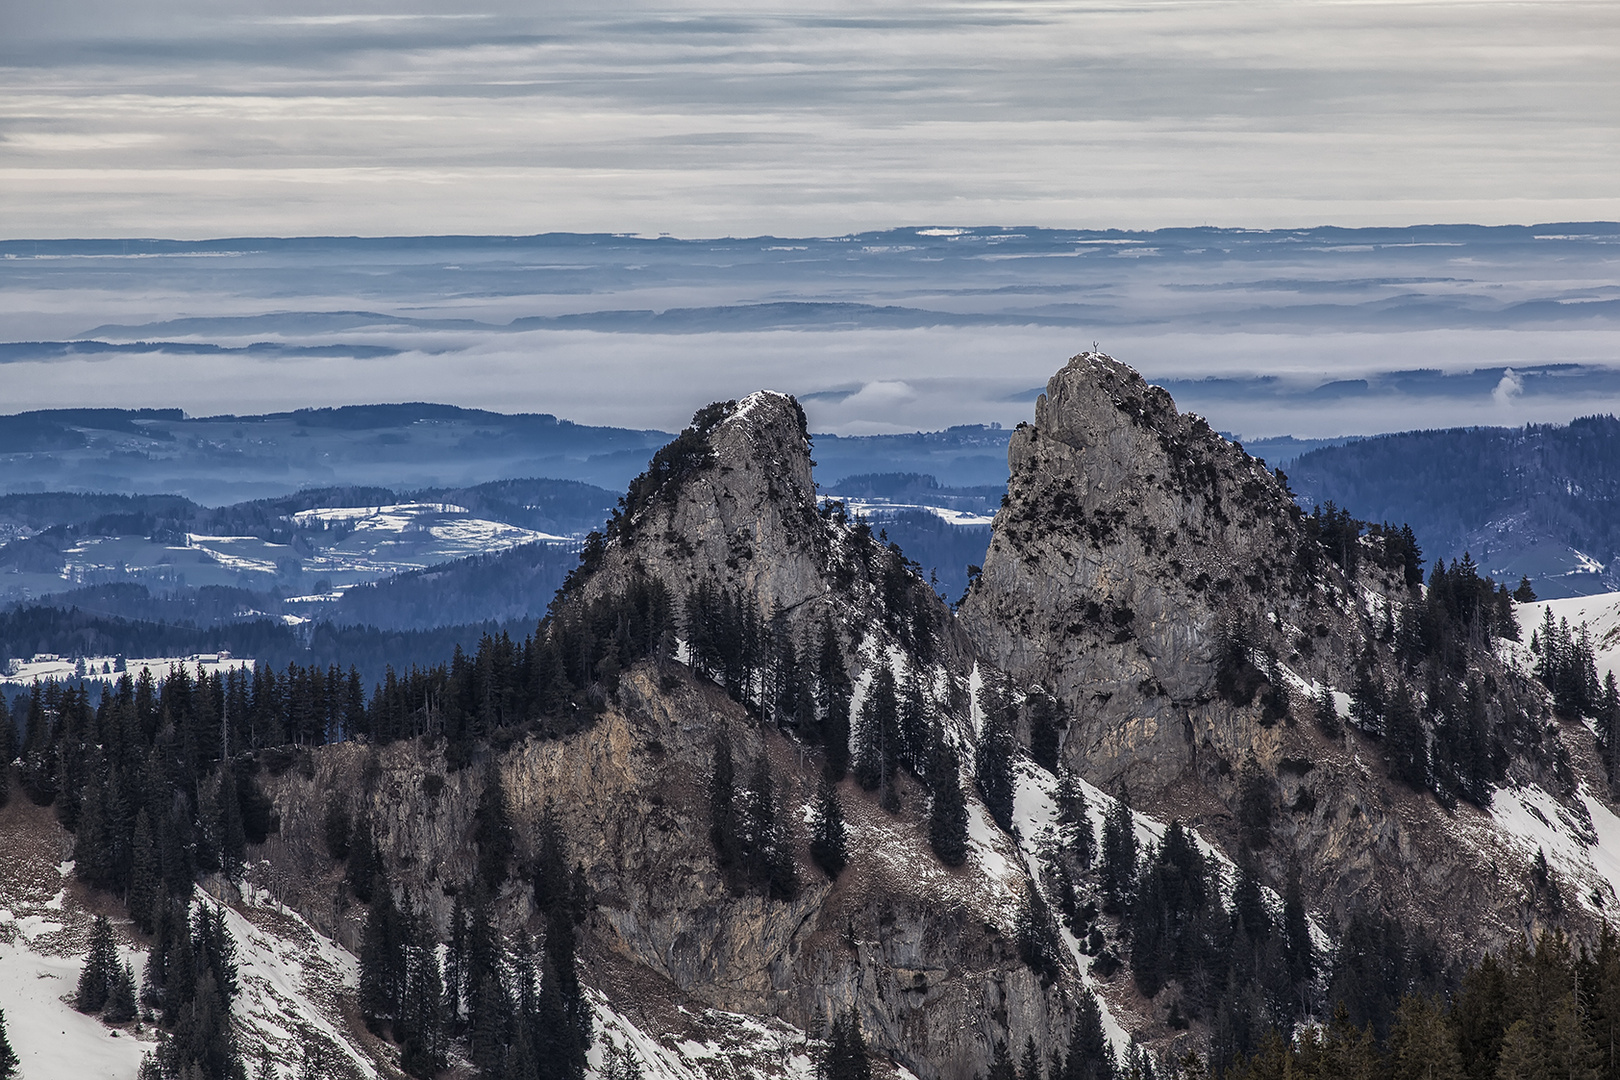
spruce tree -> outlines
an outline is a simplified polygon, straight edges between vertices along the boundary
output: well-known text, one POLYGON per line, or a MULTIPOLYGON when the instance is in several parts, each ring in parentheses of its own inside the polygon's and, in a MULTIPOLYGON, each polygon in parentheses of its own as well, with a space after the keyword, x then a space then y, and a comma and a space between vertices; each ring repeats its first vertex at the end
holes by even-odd
POLYGON ((336 792, 329 795, 323 816, 323 838, 327 852, 334 861, 344 862, 349 856, 353 824, 344 798, 336 792))
POLYGON ((110 839, 103 814, 105 774, 105 766, 99 753, 94 753, 90 762, 81 796, 81 809, 74 839, 73 856, 75 876, 93 886, 104 887, 111 884, 113 876, 113 861, 110 839))
POLYGON ((98 916, 93 926, 91 944, 78 981, 74 1005, 80 1012, 93 1014, 101 1012, 107 1003, 112 979, 119 966, 111 925, 106 916, 98 916))
POLYGON ((817 682, 825 711, 821 724, 826 755, 825 767, 830 779, 836 784, 847 774, 850 762, 850 713, 852 698, 852 688, 836 630, 830 619, 823 624, 818 651, 817 682))
POLYGON ((1357 662, 1350 694, 1350 718, 1362 731, 1376 736, 1383 733, 1384 699, 1384 685, 1375 665, 1376 659, 1372 642, 1368 641, 1362 657, 1357 662))
POLYGON ((1055 774, 1059 771, 1059 751, 1063 726, 1058 704, 1054 698, 1042 688, 1031 692, 1027 701, 1027 710, 1030 733, 1030 752, 1036 763, 1055 774))
POLYGON ((394 1028, 401 1047, 401 1068, 408 1074, 421 1080, 437 1075, 446 1065, 446 1045, 445 990, 430 924, 424 919, 413 929, 407 959, 407 975, 400 1017, 394 1028))
POLYGON ((512 1021, 512 1000, 507 994, 498 968, 487 968, 476 975, 468 1017, 467 1050, 474 1064, 486 1075, 499 1075, 512 1021))
POLYGON ((929 815, 929 838, 932 849, 946 866, 960 866, 966 861, 968 849, 968 814, 965 797, 961 785, 957 755, 941 732, 936 730, 932 739, 933 750, 928 779, 931 795, 929 815))
POLYGON ((723 725, 715 733, 712 755, 712 765, 708 794, 711 841, 721 870, 729 877, 741 871, 742 851, 742 840, 738 809, 735 770, 729 729, 723 725))
POLYGON ((993 1052, 992 1061, 987 1074, 986 1080, 1018 1080, 1015 1066, 1005 1040, 997 1038, 993 1052))
POLYGON ((1077 861, 1081 869, 1089 869, 1096 858, 1096 839, 1083 788, 1077 776, 1066 769, 1061 772, 1056 797, 1060 835, 1065 848, 1077 861))
POLYGON ((9 801, 11 765, 18 755, 17 731, 4 693, 0 691, 0 807, 4 807, 9 801))
POLYGON ((810 855, 830 879, 836 879, 847 864, 846 838, 842 810, 836 787, 835 788, 824 774, 819 781, 811 828, 810 855))
POLYGON ((0 1009, 0 1080, 13 1080, 18 1074, 20 1060, 10 1044, 3 1009, 0 1009))
POLYGON ((370 816, 362 812, 356 823, 346 864, 345 878, 355 896, 361 903, 370 904, 374 895, 376 882, 384 873, 380 852, 374 837, 370 816))
POLYGON ((823 1080, 872 1080, 872 1070, 858 1016, 853 1005, 848 1011, 834 1019, 822 1060, 820 1074, 823 1080))
POLYGON ((158 906, 162 893, 162 873, 157 845, 146 809, 142 807, 137 813, 133 834, 130 881, 127 902, 128 911, 135 924, 145 933, 151 933, 154 929, 158 906))
POLYGON ((240 877, 246 856, 247 840, 234 768, 227 762, 220 769, 218 802, 220 815, 217 831, 219 842, 219 855, 221 867, 227 877, 234 880, 240 877))
POLYGON ((1138 858, 1133 816, 1125 798, 1119 798, 1104 817, 1100 876, 1105 908, 1115 913, 1122 910, 1134 887, 1138 858))
POLYGON ((1022 961, 1038 976, 1044 986, 1050 985, 1059 975, 1058 954, 1059 945, 1049 910, 1034 881, 1026 880, 1025 896, 1015 922, 1015 938, 1022 961))
POLYGON ((496 892, 506 880, 514 848, 513 832, 498 765, 492 763, 488 768, 474 815, 474 841, 477 846, 479 876, 489 890, 496 892))
POLYGON ((1553 1075, 1548 1068, 1544 1050, 1537 1039, 1535 1031, 1530 1019, 1521 1017, 1510 1024, 1502 1037, 1497 1076, 1503 1080, 1553 1080, 1553 1075))
POLYGON ((1291 1004, 1292 1016, 1309 1011, 1309 1003, 1306 999, 1316 974, 1316 960, 1298 873, 1293 873, 1289 877, 1284 894, 1283 917, 1283 929, 1285 944, 1285 956, 1292 993, 1291 1004))
POLYGON ((762 750, 755 760, 752 768, 747 802, 741 815, 745 872, 750 883, 765 890, 772 898, 787 900, 797 897, 798 887, 796 861, 794 855, 795 840, 791 820, 784 809, 771 772, 768 755, 762 750))
POLYGON ((1242 843, 1247 848, 1259 850, 1269 845, 1276 806, 1276 796, 1271 778, 1264 772, 1252 750, 1246 756, 1239 770, 1236 815, 1242 843))
POLYGON ((380 1030, 382 1020, 396 1017, 401 994, 403 975, 404 946, 400 916, 393 899, 392 890, 384 879, 373 885, 374 896, 363 929, 359 954, 359 1006, 368 1026, 375 1031, 380 1030))
POLYGON ((1115 1056, 1102 1024, 1101 1010, 1090 988, 1082 986, 1079 992, 1074 1025, 1072 1029, 1065 1061, 1062 1080, 1115 1080, 1117 1069, 1115 1056))
POLYGON ((111 1024, 122 1024, 135 1018, 137 1011, 135 979, 132 970, 128 964, 116 966, 109 980, 109 990, 108 999, 103 1015, 104 1020, 111 1024))
POLYGON ((1018 1080, 1043 1080, 1040 1054, 1032 1035, 1026 1037, 1026 1042, 1021 1059, 1018 1075, 1018 1080))
POLYGON ((1342 727, 1332 689, 1324 682, 1319 688, 1314 702, 1314 716, 1318 727, 1325 736, 1337 739, 1342 733, 1342 727))
POLYGON ((1429 763, 1427 741, 1413 696, 1408 686, 1402 681, 1391 698, 1386 721, 1386 750, 1393 775, 1415 790, 1425 790, 1429 783, 1429 763))
POLYGON ((860 710, 860 722, 856 730, 854 768, 856 779, 866 790, 877 790, 891 783, 896 768, 899 721, 899 710, 896 681, 892 670, 887 663, 878 666, 860 710))
POLYGON ((986 682, 980 691, 980 702, 984 720, 975 756, 976 779, 981 796, 992 817, 1003 830, 1011 830, 1014 799, 1013 759, 1016 746, 1013 719, 1017 707, 1011 701, 1010 686, 1004 682, 986 682))

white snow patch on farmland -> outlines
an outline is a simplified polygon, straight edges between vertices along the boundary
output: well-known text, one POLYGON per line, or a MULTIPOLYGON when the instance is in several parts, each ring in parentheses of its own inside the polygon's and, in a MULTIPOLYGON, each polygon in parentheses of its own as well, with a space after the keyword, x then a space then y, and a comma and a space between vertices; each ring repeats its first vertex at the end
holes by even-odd
POLYGON ((917 511, 931 513, 947 523, 956 526, 987 526, 993 524, 993 516, 923 503, 900 503, 887 501, 847 498, 829 492, 826 497, 842 500, 850 514, 868 517, 876 526, 881 526, 883 515, 903 511, 917 511))

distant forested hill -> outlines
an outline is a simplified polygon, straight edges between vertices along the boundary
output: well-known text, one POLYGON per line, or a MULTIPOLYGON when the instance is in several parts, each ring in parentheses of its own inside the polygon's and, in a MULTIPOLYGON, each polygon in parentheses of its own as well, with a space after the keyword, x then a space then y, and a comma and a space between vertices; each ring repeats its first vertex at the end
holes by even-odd
POLYGON ((1611 415, 1580 418, 1567 425, 1531 425, 1521 429, 1475 428, 1411 432, 1376 437, 1305 453, 1289 469, 1290 482, 1306 507, 1331 500, 1362 519, 1410 523, 1431 562, 1436 556, 1450 561, 1468 550, 1490 574, 1511 584, 1524 574, 1544 598, 1620 588, 1620 431, 1620 421, 1611 415))

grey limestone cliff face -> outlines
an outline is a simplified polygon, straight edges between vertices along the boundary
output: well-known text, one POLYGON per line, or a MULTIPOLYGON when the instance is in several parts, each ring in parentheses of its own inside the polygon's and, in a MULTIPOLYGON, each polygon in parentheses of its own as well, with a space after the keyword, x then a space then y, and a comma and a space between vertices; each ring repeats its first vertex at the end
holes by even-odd
MULTIPOLYGON (((1353 731, 1327 738, 1311 721, 1310 685, 1349 691, 1355 664, 1383 616, 1414 600, 1400 571, 1365 557, 1353 579, 1312 547, 1284 481, 1194 415, 1179 413, 1167 393, 1105 354, 1078 355, 1050 380, 1031 424, 1022 425, 1011 438, 1009 500, 997 516, 983 571, 958 616, 983 658, 1025 686, 1044 685, 1065 705, 1070 719, 1061 756, 1077 772, 1160 817, 1182 816, 1218 844, 1235 853, 1238 777, 1251 753, 1272 788, 1276 839, 1260 856, 1263 871, 1277 887, 1297 867, 1316 908, 1336 917, 1371 906, 1406 915, 1471 951, 1521 932, 1528 916, 1519 857, 1457 838, 1489 833, 1488 815, 1465 804, 1452 811, 1390 779, 1378 742, 1353 731), (1239 706, 1216 692, 1216 654, 1223 634, 1240 627, 1256 657, 1269 648, 1286 676, 1293 714, 1286 720, 1265 716, 1259 701, 1239 706)), ((1499 688, 1494 710, 1516 708, 1514 679, 1487 659, 1480 673, 1499 688)), ((1392 686, 1403 675, 1382 645, 1373 660, 1392 686)))
MULTIPOLYGON (((740 762, 765 754, 791 809, 813 797, 819 765, 790 739, 755 724, 717 689, 681 675, 673 686, 649 663, 626 672, 617 703, 586 730, 555 740, 525 739, 459 771, 448 770, 439 752, 416 741, 372 748, 352 744, 323 748, 270 784, 282 820, 274 858, 283 869, 297 867, 286 898, 329 929, 343 870, 323 855, 320 821, 330 792, 342 793, 352 811, 369 813, 396 886, 445 933, 456 888, 476 872, 473 813, 487 768, 499 769, 520 843, 512 877, 497 904, 504 933, 544 933, 521 870, 543 806, 552 804, 568 839, 568 859, 583 866, 593 900, 582 947, 585 978, 622 1011, 643 1018, 653 1033, 679 1032, 681 1010, 713 1009, 777 1018, 818 1037, 831 1017, 854 1006, 873 1051, 926 1079, 977 1076, 987 1068, 997 1039, 1059 1046, 1067 1036, 1073 1003, 1060 985, 1045 989, 1019 958, 1010 936, 1010 904, 1021 884, 987 879, 975 861, 955 870, 941 866, 927 847, 918 791, 906 790, 907 810, 891 815, 851 781, 842 785, 852 860, 836 882, 826 879, 798 843, 801 895, 789 902, 732 893, 721 878, 708 835, 707 792, 713 731, 726 724, 740 762)), ((337 936, 356 945, 363 911, 352 903, 338 919, 337 936)), ((1001 857, 1016 858, 1003 839, 1001 857)))

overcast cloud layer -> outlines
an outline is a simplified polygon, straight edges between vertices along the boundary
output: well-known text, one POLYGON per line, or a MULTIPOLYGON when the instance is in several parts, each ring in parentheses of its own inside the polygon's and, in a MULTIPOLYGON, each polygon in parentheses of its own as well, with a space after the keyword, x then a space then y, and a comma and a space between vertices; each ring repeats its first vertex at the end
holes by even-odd
POLYGON ((345 3, 322 6, 221 0, 2 0, 0 25, 0 237, 488 233, 603 230, 686 235, 825 235, 911 223, 984 221, 1078 227, 1274 226, 1619 219, 1620 6, 1606 0, 1375 2, 1229 0, 1111 3, 939 3, 715 4, 345 3))
POLYGON ((701 405, 767 386, 801 395, 816 430, 855 435, 1029 419, 1036 393, 1066 358, 1096 343, 1171 388, 1179 404, 1240 435, 1322 437, 1436 426, 1554 421, 1620 409, 1620 224, 1528 228, 1463 226, 1378 229, 1112 231, 916 228, 824 238, 693 241, 575 234, 454 239, 0 242, 0 412, 85 405, 179 407, 200 415, 409 400, 558 415, 581 422, 676 431, 701 405))

